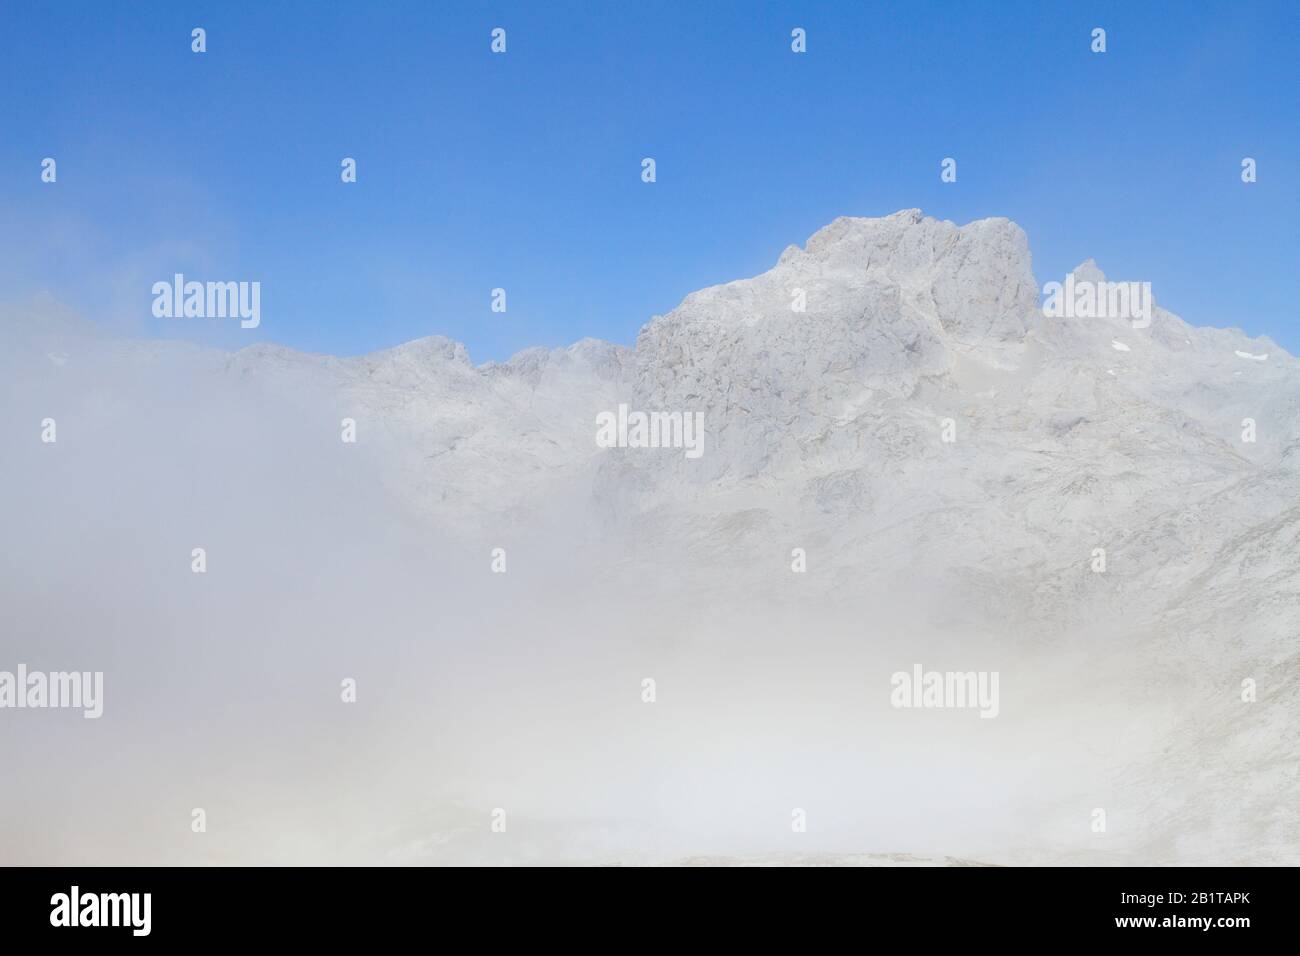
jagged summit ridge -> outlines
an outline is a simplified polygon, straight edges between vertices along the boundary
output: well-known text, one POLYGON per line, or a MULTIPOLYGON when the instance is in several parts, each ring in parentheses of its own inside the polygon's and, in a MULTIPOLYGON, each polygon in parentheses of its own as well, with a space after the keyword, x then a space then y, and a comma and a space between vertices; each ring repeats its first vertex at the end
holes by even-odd
POLYGON ((1004 219, 979 220, 964 227, 923 217, 917 209, 878 219, 841 217, 814 234, 802 249, 788 246, 773 269, 752 279, 733 282, 692 293, 670 314, 652 319, 638 337, 637 351, 655 357, 687 356, 725 340, 734 329, 760 330, 749 334, 781 339, 795 337, 822 340, 827 348, 837 348, 843 358, 869 349, 877 361, 921 358, 941 367, 945 350, 987 347, 992 360, 999 348, 1021 342, 1038 299, 1026 237, 1016 224, 1004 219))

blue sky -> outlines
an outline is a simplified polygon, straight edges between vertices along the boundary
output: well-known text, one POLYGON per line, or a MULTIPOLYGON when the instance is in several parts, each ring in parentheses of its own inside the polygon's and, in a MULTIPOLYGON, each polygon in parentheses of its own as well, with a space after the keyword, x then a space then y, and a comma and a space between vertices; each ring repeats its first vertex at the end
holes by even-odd
POLYGON ((130 335, 187 338, 231 348, 266 340, 310 350, 353 355, 435 333, 465 341, 475 361, 504 358, 527 345, 562 345, 590 335, 631 345, 640 326, 696 288, 766 271, 782 251, 840 215, 884 215, 910 206, 955 222, 1006 215, 1028 231, 1040 285, 1092 256, 1112 278, 1151 281, 1157 301, 1196 324, 1239 326, 1300 354, 1300 7, 1295 3, 976 2, 708 3, 36 3, 6 0, 0 15, 0 300, 16 302, 46 291, 88 317, 130 335), (262 282, 262 327, 242 332, 235 322, 153 319, 150 286, 180 270, 190 278, 262 282), (358 183, 340 183, 340 159, 357 158, 358 183), (1258 183, 1240 182, 1242 157, 1258 160, 1258 183), (807 29, 808 53, 790 52, 791 28, 807 29), (40 182, 41 159, 57 158, 58 183, 40 182), (940 183, 939 162, 957 158, 958 182, 940 183), (208 53, 190 52, 192 27, 207 29, 208 53), (507 29, 508 53, 492 55, 489 32, 507 29), (1090 30, 1106 28, 1108 52, 1090 53, 1090 30), (508 312, 490 312, 491 288, 507 289, 508 312), (642 183, 640 160, 655 157, 659 181, 642 183))

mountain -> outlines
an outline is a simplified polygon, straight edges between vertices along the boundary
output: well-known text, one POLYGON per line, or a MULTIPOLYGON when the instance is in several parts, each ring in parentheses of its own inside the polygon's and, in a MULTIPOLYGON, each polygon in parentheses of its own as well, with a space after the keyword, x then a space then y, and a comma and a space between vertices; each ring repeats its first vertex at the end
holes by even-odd
MULTIPOLYGON (((501 844, 472 829, 493 786, 531 809, 536 844, 516 844, 514 859, 627 861, 802 854, 917 854, 998 862, 1295 863, 1300 857, 1300 666, 1295 635, 1300 616, 1300 364, 1272 341, 1191 325, 1155 305, 1146 326, 1127 317, 1045 317, 1025 233, 1005 218, 954 226, 909 209, 881 219, 838 218, 759 276, 699 291, 641 328, 634 350, 592 340, 475 366, 462 345, 436 336, 358 358, 329 358, 261 344, 231 354, 179 344, 114 341, 48 310, 6 322, 3 401, 18 446, 17 488, 51 487, 31 437, 46 408, 61 408, 61 432, 120 429, 60 480, 83 516, 116 507, 157 508, 122 485, 98 506, 87 480, 116 462, 137 460, 196 488, 172 502, 171 525, 210 508, 236 546, 280 554, 282 537, 307 535, 313 556, 338 553, 334 581, 370 581, 347 608, 397 676, 377 671, 396 715, 418 698, 403 682, 424 666, 443 674, 457 703, 405 742, 416 747, 477 715, 480 730, 440 745, 438 775, 457 784, 357 854, 387 850, 403 860, 496 860, 501 844), (890 708, 890 675, 913 666, 1000 672, 1003 711, 995 721, 890 708), (599 446, 598 415, 627 410, 703 416, 703 450, 599 446), (438 620, 440 650, 396 651, 420 620, 438 620), (663 688, 652 727, 636 693, 646 672, 663 688), (223 500, 241 481, 260 502, 257 522, 223 500), (790 845, 790 808, 807 804, 816 825, 790 845), (510 553, 510 573, 494 576, 487 555, 498 545, 510 553), (341 419, 356 421, 356 447, 338 441, 341 419), (485 745, 486 726, 520 739, 485 745), (228 485, 192 477, 226 469, 228 485)), ((284 544, 285 590, 260 592, 260 607, 286 622, 285 655, 335 622, 304 604, 325 587, 325 571, 301 569, 284 544)), ((30 590, 60 566, 36 522, 20 523, 33 542, 10 597, 41 619, 30 590)), ((39 626, 0 650, 37 656, 39 626)), ((1107 282, 1091 260, 1076 267, 1071 282, 1107 282)), ((126 615, 130 608, 105 594, 102 607, 126 615)), ((269 853, 235 841, 229 854, 269 853)))

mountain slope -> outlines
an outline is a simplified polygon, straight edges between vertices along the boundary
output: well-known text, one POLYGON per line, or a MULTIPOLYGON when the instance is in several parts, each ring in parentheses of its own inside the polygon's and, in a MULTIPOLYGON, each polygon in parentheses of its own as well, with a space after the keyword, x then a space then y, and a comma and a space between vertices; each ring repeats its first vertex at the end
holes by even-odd
MULTIPOLYGON (((6 322, 0 394, 20 443, 50 407, 72 428, 92 420, 106 430, 150 414, 180 380, 194 407, 245 407, 300 443, 327 509, 374 501, 397 523, 448 559, 425 600, 399 593, 387 617, 430 615, 464 653, 523 628, 549 639, 515 657, 584 676, 574 700, 647 672, 674 674, 680 708, 654 736, 621 712, 604 730, 638 740, 663 775, 641 825, 690 834, 693 816, 680 794, 726 792, 734 777, 766 792, 802 775, 816 784, 845 827, 811 852, 961 855, 996 861, 1295 862, 1300 848, 1297 543, 1300 539, 1300 364, 1273 343, 1230 330, 1195 328, 1156 306, 1148 328, 1121 319, 1044 317, 1024 232, 1002 218, 955 226, 909 210, 879 219, 837 219, 760 276, 698 291, 642 328, 634 350, 591 340, 474 367, 463 346, 437 336, 355 359, 315 356, 264 344, 230 354, 178 344, 118 342, 50 312, 6 322), (1003 717, 976 730, 887 708, 889 674, 919 662, 1003 673, 1003 717), (680 448, 599 448, 597 415, 619 409, 703 415, 703 455, 689 459, 680 448), (959 813, 940 794, 966 794, 990 814, 943 832, 947 843, 921 846, 936 815, 959 813), (896 794, 879 832, 862 822, 862 804, 835 802, 847 792, 896 794), (499 545, 511 552, 510 586, 487 579, 486 554, 499 545), (496 600, 526 616, 477 625, 475 611, 496 600), (596 661, 591 672, 546 656, 562 646, 596 661), (742 756, 762 738, 780 774, 742 756), (1088 827, 1097 806, 1112 814, 1106 841, 1088 827), (338 442, 343 418, 357 422, 356 448, 338 442), (794 549, 805 552, 807 572, 791 571, 794 549), (1242 701, 1244 679, 1256 681, 1257 700, 1242 701), (843 761, 853 780, 825 777, 843 761)), ((719 851, 761 856, 784 845, 737 839, 723 847, 688 842, 662 850, 665 860, 719 851)), ((168 449, 180 474, 206 449, 192 417, 153 430, 189 434, 168 449)), ((16 460, 13 482, 40 487, 45 465, 34 455, 16 460)), ((580 739, 593 721, 554 717, 580 739)), ((1106 281, 1091 261, 1074 278, 1106 281)), ((573 755, 577 777, 601 763, 573 755)), ((41 564, 14 573, 37 579, 41 564)))

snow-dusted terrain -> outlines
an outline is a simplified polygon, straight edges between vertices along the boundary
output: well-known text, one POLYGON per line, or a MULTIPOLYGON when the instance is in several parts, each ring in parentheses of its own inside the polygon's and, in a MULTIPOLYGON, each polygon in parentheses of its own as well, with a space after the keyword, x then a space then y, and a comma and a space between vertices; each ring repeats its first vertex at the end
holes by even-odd
MULTIPOLYGON (((488 862, 911 861, 1189 863, 1300 863, 1300 363, 1272 342, 1188 324, 1157 306, 1149 328, 1118 319, 1044 318, 1025 233, 1002 218, 957 227, 907 210, 881 219, 837 219, 760 276, 700 291, 642 328, 634 350, 592 340, 475 367, 462 345, 436 336, 355 359, 257 345, 232 354, 180 344, 113 340, 48 306, 8 315, 0 329, 5 549, 0 663, 106 671, 106 716, 96 724, 51 713, 0 713, 0 763, 16 769, 0 796, 0 854, 19 862, 488 862), (891 708, 890 675, 914 665, 1001 673, 1000 716, 891 708), (704 414, 705 452, 597 446, 596 416, 619 408, 704 414), (190 574, 191 547, 208 550, 208 574, 190 574), (339 680, 357 678, 358 703, 340 703, 339 680), (191 807, 208 810, 208 833, 189 831, 191 807), (44 418, 58 420, 57 444, 39 442, 44 418), (357 443, 339 441, 341 419, 356 420, 357 443), (488 829, 494 808, 507 810, 507 832, 488 829), (808 832, 791 832, 792 809, 806 811, 808 832), (493 548, 506 551, 507 573, 493 572, 493 548)), ((1091 261, 1075 277, 1105 279, 1091 261)))

